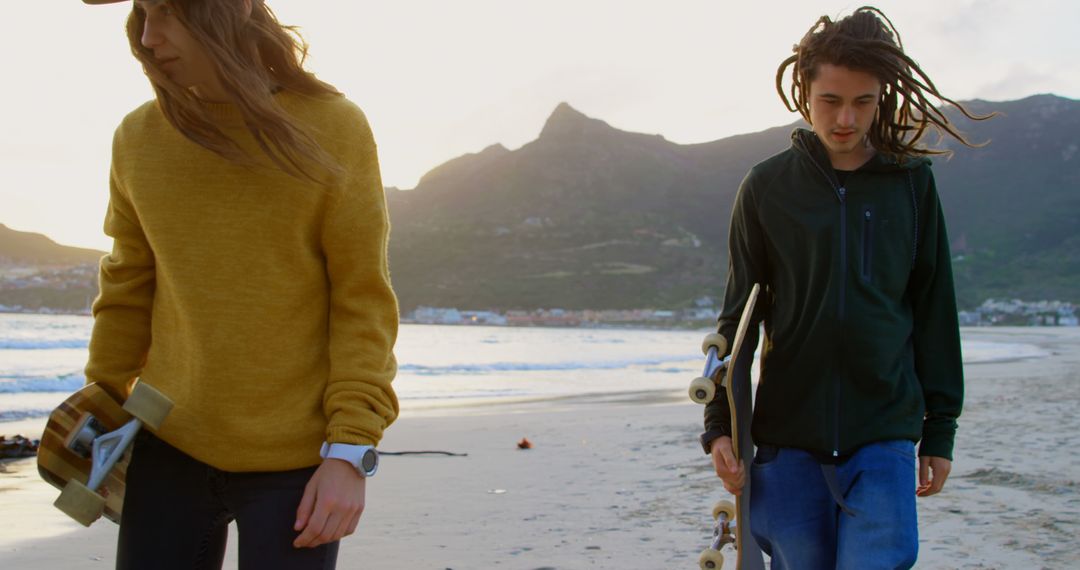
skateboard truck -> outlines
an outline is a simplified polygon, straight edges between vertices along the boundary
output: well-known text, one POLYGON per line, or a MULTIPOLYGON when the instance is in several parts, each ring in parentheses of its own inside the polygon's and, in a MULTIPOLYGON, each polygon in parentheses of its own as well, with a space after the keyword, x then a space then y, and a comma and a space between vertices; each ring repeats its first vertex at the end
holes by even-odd
POLYGON ((716 393, 718 378, 721 378, 731 361, 731 355, 722 358, 718 356, 727 349, 727 339, 718 333, 712 333, 706 336, 702 344, 702 350, 706 357, 706 360, 702 376, 695 379, 689 385, 689 396, 691 400, 699 404, 707 404, 712 401, 716 393))
POLYGON ((738 528, 735 514, 735 505, 731 501, 723 500, 716 503, 713 509, 713 516, 715 521, 713 533, 713 539, 710 547, 702 552, 699 559, 700 568, 704 570, 720 569, 723 564, 723 557, 720 551, 725 545, 730 544, 737 549, 735 534, 738 528))
POLYGON ((91 461, 91 469, 86 486, 90 491, 96 491, 109 473, 126 452, 132 441, 143 425, 142 421, 135 417, 121 427, 111 432, 107 432, 102 424, 91 413, 86 413, 66 446, 75 453, 91 461))
MULTIPOLYGON (((62 445, 79 458, 89 461, 89 472, 84 471, 86 482, 74 477, 68 479, 54 505, 60 510, 86 527, 102 516, 105 509, 108 489, 103 485, 116 465, 123 459, 136 435, 145 424, 157 430, 171 410, 173 404, 168 398, 149 385, 138 382, 121 409, 132 418, 113 431, 109 431, 102 421, 89 411, 84 412, 62 445)), ((39 471, 42 458, 39 452, 39 471)))

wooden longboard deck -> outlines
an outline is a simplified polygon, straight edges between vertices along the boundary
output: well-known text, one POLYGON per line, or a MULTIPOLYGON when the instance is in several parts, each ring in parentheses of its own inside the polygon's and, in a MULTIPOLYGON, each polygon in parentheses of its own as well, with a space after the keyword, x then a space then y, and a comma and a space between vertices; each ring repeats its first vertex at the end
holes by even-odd
POLYGON ((741 570, 765 570, 763 554, 751 534, 749 508, 752 489, 748 470, 754 455, 754 447, 750 430, 752 415, 752 396, 751 369, 758 331, 756 326, 750 331, 750 320, 761 287, 755 283, 748 297, 738 325, 724 382, 731 417, 733 449, 736 461, 745 459, 746 477, 740 496, 736 497, 736 569, 741 570))
MULTIPOLYGON (((109 431, 115 430, 132 418, 103 388, 95 384, 89 384, 72 394, 50 414, 38 451, 38 469, 42 478, 57 488, 62 490, 70 479, 86 484, 91 470, 91 461, 68 449, 67 441, 87 413, 92 415, 109 431)), ((119 522, 124 493, 125 478, 129 457, 125 456, 111 471, 102 486, 106 497, 104 516, 114 522, 119 522)))

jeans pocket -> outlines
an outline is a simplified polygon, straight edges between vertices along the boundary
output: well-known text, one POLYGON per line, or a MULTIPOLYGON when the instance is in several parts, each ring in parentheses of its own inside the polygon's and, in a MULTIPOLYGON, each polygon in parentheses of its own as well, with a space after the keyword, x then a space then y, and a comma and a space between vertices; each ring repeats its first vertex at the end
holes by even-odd
POLYGON ((901 456, 906 459, 914 460, 915 456, 914 443, 909 440, 888 440, 874 444, 881 448, 901 456))
POLYGON ((780 452, 780 448, 776 446, 768 445, 758 447, 758 448, 753 460, 752 465, 753 467, 762 468, 767 466, 774 462, 780 452))

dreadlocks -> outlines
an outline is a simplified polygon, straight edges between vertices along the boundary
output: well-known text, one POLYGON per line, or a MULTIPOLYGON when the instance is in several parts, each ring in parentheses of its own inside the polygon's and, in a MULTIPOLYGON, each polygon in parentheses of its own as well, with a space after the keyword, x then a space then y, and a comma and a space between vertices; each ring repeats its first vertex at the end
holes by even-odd
POLYGON ((883 86, 875 117, 868 133, 869 143, 880 152, 896 159, 912 156, 948 154, 947 150, 928 149, 917 144, 928 129, 937 130, 942 137, 946 133, 969 147, 982 146, 973 144, 960 134, 939 107, 930 102, 928 95, 953 106, 971 120, 985 120, 997 114, 975 116, 958 103, 942 95, 931 80, 915 61, 905 54, 899 34, 889 19, 878 8, 863 6, 850 15, 835 22, 823 15, 793 48, 794 54, 783 61, 776 72, 776 88, 786 107, 810 122, 809 97, 810 84, 816 77, 819 64, 831 64, 875 75, 883 86), (791 70, 790 92, 785 92, 783 84, 789 66, 791 70))

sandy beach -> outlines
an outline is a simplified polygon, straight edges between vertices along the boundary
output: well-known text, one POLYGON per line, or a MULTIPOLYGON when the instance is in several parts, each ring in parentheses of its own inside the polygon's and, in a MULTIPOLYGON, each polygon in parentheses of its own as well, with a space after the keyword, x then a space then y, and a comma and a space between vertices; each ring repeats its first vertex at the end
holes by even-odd
MULTIPOLYGON (((696 439, 701 429, 701 408, 687 400, 681 384, 670 391, 580 397, 498 406, 478 406, 404 415, 389 431, 380 448, 388 451, 433 449, 467 453, 468 457, 417 456, 387 457, 368 487, 368 506, 356 535, 343 541, 339 569, 538 569, 623 568, 647 570, 693 568, 711 533, 710 506, 725 495, 696 439), (536 447, 522 452, 514 443, 527 436, 536 447)), ((1080 455, 1080 328, 967 329, 964 336, 980 340, 1036 344, 1053 354, 1047 358, 968 365, 965 410, 961 418, 953 473, 942 495, 919 500, 921 545, 918 568, 1070 568, 1080 563, 1080 455)), ((57 492, 39 479, 32 458, 0 463, 0 503, 5 520, 0 529, 0 569, 111 569, 115 559, 116 526, 102 520, 86 530, 50 506, 57 492)), ((235 552, 230 550, 225 568, 236 568, 235 552)))

